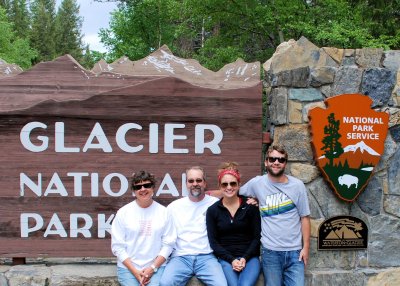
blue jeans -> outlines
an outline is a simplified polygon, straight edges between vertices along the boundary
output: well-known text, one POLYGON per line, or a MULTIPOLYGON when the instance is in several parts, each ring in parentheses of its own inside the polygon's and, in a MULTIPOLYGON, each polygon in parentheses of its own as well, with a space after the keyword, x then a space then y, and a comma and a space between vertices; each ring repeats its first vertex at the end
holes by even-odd
POLYGON ((184 286, 192 276, 196 276, 201 281, 208 286, 228 286, 221 266, 216 258, 213 254, 201 254, 199 255, 189 255, 172 257, 165 268, 163 275, 160 282, 160 286, 184 286))
POLYGON ((299 260, 300 250, 286 251, 275 251, 267 249, 262 246, 262 265, 265 282, 265 285, 272 286, 304 286, 304 262, 299 260))
MULTIPOLYGON (((119 282, 121 286, 138 286, 140 285, 139 281, 137 281, 136 277, 127 269, 126 268, 118 267, 117 271, 118 281, 119 282)), ((159 268, 157 272, 152 275, 150 282, 147 286, 159 286, 160 284, 160 280, 165 268, 165 266, 163 266, 159 268)))
POLYGON ((246 262, 246 266, 241 272, 233 271, 232 264, 224 260, 220 259, 219 258, 219 262, 223 269, 225 276, 227 280, 228 286, 251 286, 255 285, 258 279, 260 271, 261 266, 258 257, 254 257, 247 261, 246 262))

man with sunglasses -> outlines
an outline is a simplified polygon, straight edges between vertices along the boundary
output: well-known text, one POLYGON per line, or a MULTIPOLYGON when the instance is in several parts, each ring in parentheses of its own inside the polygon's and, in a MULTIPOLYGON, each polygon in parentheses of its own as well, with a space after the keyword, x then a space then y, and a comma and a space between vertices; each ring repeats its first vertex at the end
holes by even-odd
POLYGON ((286 167, 288 155, 286 151, 280 146, 271 146, 267 152, 265 163, 267 174, 253 178, 240 188, 240 194, 257 198, 259 202, 259 207, 261 218, 261 236, 262 252, 261 256, 265 285, 272 286, 304 286, 304 269, 308 262, 310 242, 310 212, 306 189, 304 183, 298 179, 284 173, 286 167))
POLYGON ((206 285, 215 286, 226 286, 227 284, 222 268, 218 261, 214 255, 208 240, 206 224, 206 214, 208 207, 215 203, 218 199, 205 194, 206 188, 206 180, 204 171, 201 167, 195 166, 186 170, 186 183, 188 191, 188 196, 177 200, 171 203, 167 208, 176 229, 176 237, 175 246, 170 259, 163 274, 160 285, 163 286, 178 286, 185 285, 193 275, 194 275, 206 285))

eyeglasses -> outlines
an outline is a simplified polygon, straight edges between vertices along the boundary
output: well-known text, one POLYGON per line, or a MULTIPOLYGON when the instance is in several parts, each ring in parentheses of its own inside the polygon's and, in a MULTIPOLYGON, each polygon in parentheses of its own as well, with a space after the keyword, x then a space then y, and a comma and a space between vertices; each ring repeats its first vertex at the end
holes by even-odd
POLYGON ((277 159, 279 163, 285 163, 287 161, 286 158, 282 157, 269 157, 267 158, 269 163, 274 163, 277 159))
POLYGON ((136 191, 142 189, 142 187, 147 188, 145 189, 150 188, 154 187, 153 186, 153 183, 144 183, 146 184, 132 185, 132 189, 136 191))
POLYGON ((222 186, 220 187, 227 188, 228 186, 228 185, 232 187, 236 187, 238 186, 238 182, 226 182, 219 184, 222 186))
POLYGON ((199 184, 203 182, 203 179, 188 179, 187 182, 191 184, 193 184, 195 182, 199 184))

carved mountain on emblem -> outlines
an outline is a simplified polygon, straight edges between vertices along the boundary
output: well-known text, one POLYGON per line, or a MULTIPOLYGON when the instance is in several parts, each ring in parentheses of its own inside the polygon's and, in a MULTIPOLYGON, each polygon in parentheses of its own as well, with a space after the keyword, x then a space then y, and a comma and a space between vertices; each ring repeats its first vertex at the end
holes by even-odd
POLYGON ((345 226, 343 226, 343 227, 337 230, 333 230, 327 235, 325 239, 354 239, 359 238, 357 234, 352 230, 345 226))
MULTIPOLYGON (((380 154, 376 152, 373 148, 369 147, 363 140, 353 145, 349 145, 343 148, 343 154, 341 154, 339 158, 334 158, 334 165, 339 165, 340 163, 343 167, 346 163, 351 168, 357 169, 363 166, 375 166, 379 162, 380 158, 380 154)), ((326 156, 321 156, 318 160, 321 166, 324 166, 330 161, 324 157, 326 156)))

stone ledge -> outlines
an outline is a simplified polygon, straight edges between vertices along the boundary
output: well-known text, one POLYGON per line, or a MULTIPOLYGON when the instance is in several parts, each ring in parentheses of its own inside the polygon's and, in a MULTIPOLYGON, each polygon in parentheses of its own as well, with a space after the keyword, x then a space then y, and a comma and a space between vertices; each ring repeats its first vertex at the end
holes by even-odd
MULTIPOLYGON (((78 286, 86 285, 97 286, 119 286, 116 276, 116 265, 112 264, 66 264, 56 265, 36 264, 30 265, 25 265, 10 266, 6 265, 0 265, 0 286, 78 286)), ((192 278, 186 286, 202 286, 205 285, 195 278, 192 278)), ((261 274, 256 286, 263 286, 263 278, 261 274)))
MULTIPOLYGON (((0 264, 0 286, 81 286, 85 285, 96 286, 119 286, 116 275, 116 264, 66 264, 48 265, 40 263, 41 264, 30 264, 13 266, 0 264)), ((331 286, 342 285, 365 286, 396 285, 392 282, 400 280, 400 268, 380 269, 367 268, 354 271, 336 269, 314 270, 306 271, 306 286, 318 285, 331 286)), ((192 278, 186 286, 205 286, 198 279, 192 278)), ((264 280, 261 274, 255 286, 264 286, 264 280)))

